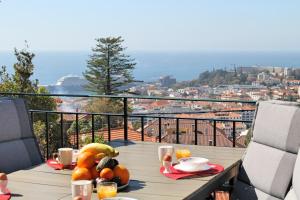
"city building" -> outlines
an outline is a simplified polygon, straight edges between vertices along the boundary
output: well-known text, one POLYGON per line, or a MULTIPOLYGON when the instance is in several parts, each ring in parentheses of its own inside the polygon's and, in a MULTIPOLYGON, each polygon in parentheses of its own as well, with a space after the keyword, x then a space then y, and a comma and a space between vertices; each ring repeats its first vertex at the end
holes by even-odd
POLYGON ((169 76, 164 76, 160 77, 159 81, 162 87, 169 87, 175 84, 176 84, 176 79, 171 76, 167 75, 169 76))

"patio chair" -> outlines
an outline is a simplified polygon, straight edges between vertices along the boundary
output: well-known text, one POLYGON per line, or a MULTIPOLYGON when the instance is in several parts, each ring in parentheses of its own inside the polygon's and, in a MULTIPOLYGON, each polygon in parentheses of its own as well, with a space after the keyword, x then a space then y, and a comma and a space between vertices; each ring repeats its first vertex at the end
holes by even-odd
POLYGON ((299 104, 279 101, 268 101, 264 102, 259 102, 256 114, 256 118, 253 125, 253 136, 244 156, 241 166, 232 191, 230 199, 235 200, 253 200, 257 199, 262 200, 273 200, 284 199, 291 184, 293 171, 300 143, 300 109, 299 104))
POLYGON ((27 109, 24 100, 20 99, 14 99, 2 98, 0 101, 0 160, 0 172, 10 173, 21 169, 25 169, 43 162, 43 160, 30 122, 27 109))
POLYGON ((300 151, 299 149, 296 163, 294 168, 293 177, 292 188, 288 193, 284 200, 300 200, 300 151))

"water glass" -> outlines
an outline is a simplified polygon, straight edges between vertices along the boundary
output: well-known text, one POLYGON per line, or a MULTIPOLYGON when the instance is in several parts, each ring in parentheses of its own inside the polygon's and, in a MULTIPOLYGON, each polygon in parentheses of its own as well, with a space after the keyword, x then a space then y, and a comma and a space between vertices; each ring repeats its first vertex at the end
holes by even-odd
POLYGON ((0 194, 5 194, 7 190, 7 188, 8 180, 0 180, 0 194))
POLYGON ((170 145, 164 145, 166 146, 162 146, 158 147, 158 153, 159 161, 162 163, 164 156, 167 154, 171 156, 173 155, 174 151, 174 147, 170 145))
POLYGON ((73 149, 72 161, 73 163, 78 161, 77 160, 80 150, 76 149, 73 149))
POLYGON ((72 192, 72 198, 80 196, 84 200, 91 200, 92 188, 92 181, 88 180, 79 180, 77 181, 73 181, 71 182, 72 192))

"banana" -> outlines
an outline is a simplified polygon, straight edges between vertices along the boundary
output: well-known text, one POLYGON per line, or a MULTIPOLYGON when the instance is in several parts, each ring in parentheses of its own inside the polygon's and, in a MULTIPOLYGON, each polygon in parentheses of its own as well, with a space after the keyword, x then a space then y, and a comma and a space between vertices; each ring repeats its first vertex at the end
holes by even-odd
POLYGON ((95 159, 99 161, 107 155, 104 153, 99 153, 95 155, 95 159))
POLYGON ((95 143, 91 143, 86 145, 80 150, 80 153, 87 152, 89 152, 95 155, 99 154, 100 153, 104 153, 106 156, 115 157, 119 155, 119 152, 117 150, 110 146, 105 144, 95 143))

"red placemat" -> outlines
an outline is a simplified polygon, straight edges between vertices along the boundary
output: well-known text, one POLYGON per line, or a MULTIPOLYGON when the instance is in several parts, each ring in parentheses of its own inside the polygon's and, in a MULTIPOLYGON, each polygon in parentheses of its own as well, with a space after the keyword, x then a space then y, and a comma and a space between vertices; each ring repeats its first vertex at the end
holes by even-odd
POLYGON ((184 172, 177 170, 172 166, 171 167, 171 173, 163 173, 164 169, 164 167, 161 167, 160 169, 160 173, 167 177, 175 180, 185 178, 189 178, 195 176, 199 176, 203 177, 217 174, 223 171, 224 171, 224 167, 220 165, 216 164, 209 163, 209 164, 212 168, 208 170, 197 172, 190 173, 184 172))
POLYGON ((76 164, 77 163, 72 163, 72 165, 68 166, 63 166, 62 164, 55 160, 51 159, 50 159, 48 160, 47 161, 47 165, 52 168, 56 170, 68 169, 73 170, 75 168, 76 164))
POLYGON ((7 188, 6 190, 6 194, 0 194, 0 200, 9 200, 11 197, 11 193, 7 188))

